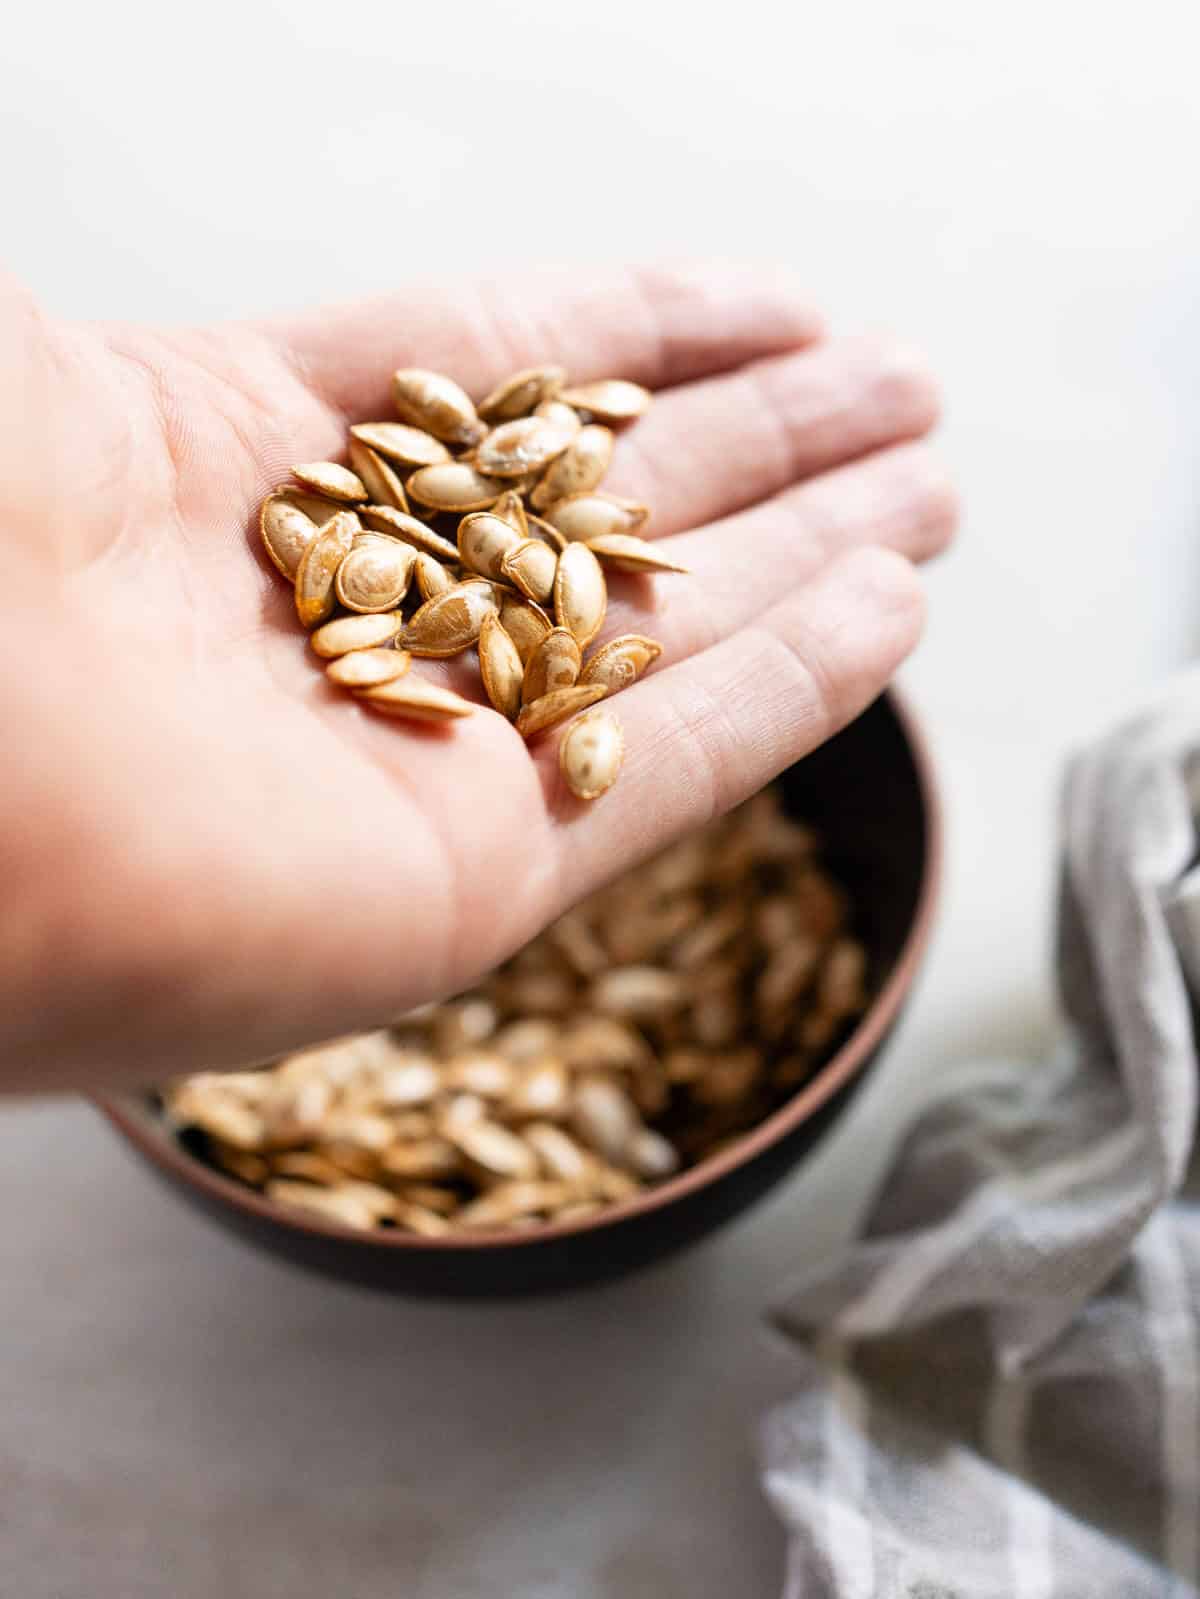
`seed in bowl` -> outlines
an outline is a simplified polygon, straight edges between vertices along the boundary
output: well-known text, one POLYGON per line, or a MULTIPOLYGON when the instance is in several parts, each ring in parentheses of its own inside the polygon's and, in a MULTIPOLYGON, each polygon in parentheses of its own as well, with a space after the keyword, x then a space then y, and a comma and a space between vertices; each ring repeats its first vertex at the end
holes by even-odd
MULTIPOLYGON (((865 951, 852 934, 849 900, 822 864, 818 838, 783 812, 775 790, 768 790, 576 906, 468 993, 412 1013, 388 1030, 347 1038, 287 1057, 264 1071, 196 1074, 163 1091, 164 1114, 216 1167, 280 1204, 359 1231, 390 1227, 427 1237, 589 1219, 725 1147, 776 1107, 821 1065, 867 1002, 865 951)), ((400 695, 407 683, 439 695, 447 692, 406 674, 373 690, 400 695)), ((568 741, 602 710, 571 724, 568 741)))

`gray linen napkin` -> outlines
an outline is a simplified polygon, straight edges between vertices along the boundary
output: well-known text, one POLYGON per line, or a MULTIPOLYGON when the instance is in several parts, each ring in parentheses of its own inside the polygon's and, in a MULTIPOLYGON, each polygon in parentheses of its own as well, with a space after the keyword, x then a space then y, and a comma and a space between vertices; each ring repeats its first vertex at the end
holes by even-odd
POLYGON ((1200 1557, 1200 1172, 1188 1173, 1197 1109, 1197 1058, 1190 993, 1200 992, 1200 869, 1195 869, 1200 778, 1200 672, 1187 673, 1142 714, 1074 762, 1066 783, 1058 974, 1072 1037, 1053 1062, 972 1065, 942 1080, 917 1117, 879 1194, 862 1237, 845 1256, 799 1283, 774 1318, 796 1345, 803 1387, 765 1420, 762 1439, 764 1489, 790 1532, 785 1599, 1196 1599, 1200 1557))

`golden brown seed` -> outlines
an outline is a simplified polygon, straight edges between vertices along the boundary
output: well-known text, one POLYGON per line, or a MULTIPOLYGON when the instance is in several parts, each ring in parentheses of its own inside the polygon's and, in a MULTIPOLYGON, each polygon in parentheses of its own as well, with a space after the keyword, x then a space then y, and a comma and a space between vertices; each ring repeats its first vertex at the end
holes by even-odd
POLYGON ((521 370, 497 385, 477 407, 478 415, 489 422, 496 423, 523 416, 534 409, 538 404, 558 394, 566 379, 565 369, 555 364, 521 370))
POLYGON ((470 703, 448 690, 409 673, 400 678, 363 691, 358 698, 385 714, 408 719, 438 723, 467 716, 474 710, 470 703))
POLYGON ((316 537, 319 530, 318 525, 298 506, 291 503, 280 494, 276 493, 266 497, 262 504, 259 523, 262 543, 270 560, 283 576, 294 582, 296 572, 306 548, 316 537))
POLYGON ((417 655, 434 658, 445 658, 465 651, 478 640, 485 616, 497 610, 497 602, 491 583, 474 577, 458 584, 423 604, 415 613, 399 636, 400 645, 417 655))
POLYGON ((366 500, 368 495, 364 484, 354 472, 339 464, 328 462, 318 462, 292 467, 293 475, 301 483, 318 494, 332 500, 352 504, 366 500))
POLYGON ((608 1160, 620 1164, 625 1164, 625 1153, 631 1139, 642 1126, 638 1112, 625 1092, 617 1083, 602 1077, 588 1077, 577 1085, 570 1119, 575 1133, 585 1144, 608 1160))
POLYGON ((581 661, 581 652, 578 642, 570 631, 560 626, 550 631, 532 653, 525 666, 521 692, 522 705, 528 705, 554 691, 571 687, 578 679, 581 661))
POLYGON ((608 709, 596 709, 580 717, 569 726, 559 746, 559 766, 565 781, 573 794, 584 800, 593 800, 608 790, 616 781, 624 756, 624 739, 620 724, 608 709))
POLYGON ((354 425, 350 430, 352 437, 382 456, 407 468, 417 468, 445 462, 450 459, 450 453, 438 439, 419 427, 409 426, 402 423, 379 422, 354 425))
POLYGON ((540 1214, 553 1213, 574 1197, 570 1188, 562 1183, 523 1180, 499 1183, 483 1196, 468 1203, 456 1214, 455 1221, 465 1228, 512 1226, 540 1214))
POLYGON ((418 590, 423 600, 429 600, 453 587, 459 579, 448 567, 428 553, 419 549, 416 553, 415 574, 418 590))
POLYGON ((585 544, 573 543, 559 556, 553 595, 556 624, 572 632, 582 648, 586 648, 599 631, 604 619, 607 603, 607 588, 602 568, 593 552, 585 544))
POLYGON ((548 466, 529 497, 536 510, 546 510, 563 499, 595 490, 604 478, 611 463, 615 436, 609 428, 596 424, 590 424, 579 431, 567 449, 548 466))
POLYGON ((670 560, 662 554, 660 547, 630 534, 610 533, 587 541, 589 547, 604 566, 628 573, 642 573, 663 572, 687 573, 688 569, 670 560))
POLYGON ((590 541, 614 533, 633 533, 643 526, 649 515, 648 508, 638 503, 607 494, 588 492, 572 495, 559 501, 548 509, 546 519, 568 540, 590 541))
POLYGON ((534 1151, 547 1175, 561 1181, 577 1183, 587 1180, 595 1161, 565 1131, 549 1122, 539 1121, 530 1123, 522 1131, 523 1138, 534 1151))
MULTIPOLYGON (((574 1070, 621 1070, 639 1068, 652 1061, 653 1055, 641 1032, 633 1025, 618 1018, 584 1012, 576 1016, 566 1030, 561 1041, 561 1053, 568 1066, 574 1070)), ((610 965, 606 956, 603 967, 610 965)))
POLYGON ((594 652, 581 671, 579 680, 583 683, 603 683, 612 694, 634 683, 662 654, 662 644, 644 635, 628 634, 611 640, 594 652))
POLYGON ((410 512, 402 481, 383 456, 358 439, 352 436, 349 442, 349 456, 351 465, 366 489, 368 500, 374 504, 391 507, 405 513, 410 512))
POLYGON ((432 434, 436 438, 456 446, 472 447, 485 431, 469 398, 457 383, 444 375, 423 369, 403 369, 394 373, 392 386, 395 409, 401 419, 432 434))
POLYGON ((518 418, 501 424, 488 434, 475 451, 475 464, 481 472, 505 478, 516 478, 541 469, 569 446, 578 430, 578 422, 570 428, 559 420, 538 416, 518 418))
POLYGON ((443 561, 458 562, 457 547, 418 518, 390 507, 369 505, 361 508, 362 519, 368 527, 404 541, 443 561))
POLYGON ((380 1158, 380 1165, 383 1171, 397 1178, 424 1181, 458 1176, 462 1163, 458 1150, 446 1140, 435 1136, 408 1143, 396 1142, 383 1152, 380 1158))
POLYGON ((622 422, 640 417, 648 408, 652 399, 651 393, 640 385, 626 380, 608 379, 562 389, 558 397, 564 402, 585 411, 604 422, 622 422))
POLYGON ((570 436, 572 442, 581 430, 582 424, 578 414, 574 409, 555 398, 542 401, 535 409, 534 415, 562 427, 570 436))
POLYGON ((501 599, 500 620, 506 631, 513 640, 523 664, 527 663, 536 646, 550 633, 553 623, 539 606, 523 597, 506 595, 501 599))
POLYGON ((237 1149, 210 1138, 209 1151, 216 1164, 229 1174, 252 1186, 261 1187, 270 1175, 271 1167, 265 1158, 254 1153, 237 1149))
POLYGON ((325 624, 310 635, 310 642, 317 655, 327 658, 338 657, 355 651, 371 649, 390 643, 404 623, 399 611, 381 615, 366 615, 338 618, 325 624))
POLYGON ((500 575, 516 586, 526 597, 536 602, 544 602, 551 599, 558 558, 557 553, 551 546, 540 539, 530 538, 522 541, 508 550, 501 560, 500 575))
POLYGON ((502 562, 505 555, 520 544, 520 536, 508 522, 488 512, 475 512, 464 516, 459 524, 457 538, 459 555, 463 566, 469 571, 496 581, 502 578, 502 562))
POLYGON ((539 538, 560 553, 565 549, 569 541, 551 524, 532 512, 526 511, 526 523, 529 536, 539 538))
POLYGON ((277 496, 300 510, 319 527, 324 526, 333 516, 347 510, 345 505, 311 493, 305 489, 294 484, 283 484, 274 491, 277 496))
POLYGON ((281 1178, 268 1181, 265 1192, 269 1198, 287 1207, 311 1212, 324 1220, 361 1230, 369 1230, 375 1226, 376 1216, 373 1208, 357 1195, 343 1192, 338 1188, 326 1188, 302 1181, 281 1178))
POLYGON ((520 494, 516 490, 508 489, 495 503, 491 509, 492 514, 507 522, 518 534, 521 539, 527 538, 529 534, 524 503, 520 494))
POLYGON ((526 739, 536 736, 576 713, 596 703, 607 692, 599 685, 584 687, 576 685, 554 691, 522 708, 517 720, 517 730, 526 739))
POLYGON ((595 981, 591 991, 591 1005, 602 1014, 633 1020, 654 1020, 667 1015, 688 1002, 689 986, 680 974, 647 965, 631 965, 613 968, 595 981))
POLYGON ((516 1135, 497 1123, 482 1117, 447 1129, 446 1135, 474 1167, 480 1169, 487 1177, 533 1178, 537 1170, 537 1158, 533 1151, 516 1135))
POLYGON ((372 648, 352 652, 333 660, 326 669, 326 676, 341 687, 360 688, 378 685, 403 676, 411 663, 409 652, 392 649, 372 648))
POLYGON ((515 720, 520 708, 523 671, 521 660, 514 643, 505 630, 498 615, 493 612, 484 616, 479 637, 479 662, 484 689, 493 707, 511 721, 515 720))
POLYGON ((442 1237, 452 1230, 452 1224, 446 1217, 434 1210, 413 1202, 401 1200, 397 1203, 395 1218, 399 1226, 420 1236, 431 1237, 442 1237))
POLYGON ((417 553, 411 545, 374 532, 359 536, 338 569, 335 585, 338 600, 349 610, 361 613, 386 612, 398 606, 408 590, 417 553))
POLYGON ((544 1117, 558 1117, 566 1114, 570 1101, 570 1085, 566 1069, 561 1061, 548 1058, 522 1068, 504 1107, 506 1115, 522 1119, 533 1116, 544 1117))
POLYGON ((514 1067, 504 1057, 492 1051, 462 1051, 442 1068, 441 1077, 443 1087, 455 1091, 476 1095, 484 1099, 502 1100, 510 1093, 514 1082, 514 1067))
POLYGON ((353 513, 341 513, 326 524, 306 549, 298 566, 295 579, 295 606, 302 626, 309 629, 326 620, 334 609, 336 572, 348 553, 361 526, 353 513))
POLYGON ((507 486, 501 479, 484 476, 467 462, 456 461, 439 465, 421 468, 408 479, 406 489, 410 497, 439 511, 462 512, 487 509, 495 503, 507 486))

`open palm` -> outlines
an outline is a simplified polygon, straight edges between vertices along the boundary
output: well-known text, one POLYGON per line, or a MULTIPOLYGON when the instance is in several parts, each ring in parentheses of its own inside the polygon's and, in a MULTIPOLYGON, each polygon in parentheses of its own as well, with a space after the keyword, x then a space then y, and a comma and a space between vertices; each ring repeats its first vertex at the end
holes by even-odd
MULTIPOLYGON (((774 275, 723 268, 523 274, 518 284, 418 286, 384 301, 268 324, 179 331, 50 323, 16 287, 0 285, 0 369, 15 387, 0 448, 0 533, 10 588, 1 704, 11 764, 4 805, 6 896, 0 911, 0 1055, 28 1087, 85 1086, 264 1058, 301 1042, 372 1025, 471 981, 571 902, 688 827, 741 800, 844 724, 873 698, 917 639, 923 608, 909 560, 935 553, 952 533, 954 501, 922 437, 935 421, 935 394, 919 363, 893 345, 826 339, 811 309, 774 275), (618 702, 628 751, 621 783, 592 807, 572 800, 557 777, 554 734, 530 748, 488 708, 443 733, 383 719, 327 685, 297 629, 290 593, 257 548, 256 505, 294 462, 340 453, 347 421, 390 416, 388 376, 400 364, 445 369, 477 396, 509 370, 545 359, 565 364, 573 379, 626 375, 660 391, 649 415, 620 438, 608 486, 652 506, 647 536, 665 540, 690 577, 613 580, 604 637, 637 627, 665 644, 660 664, 618 702)), ((413 670, 455 682, 462 666, 417 662, 413 670)))

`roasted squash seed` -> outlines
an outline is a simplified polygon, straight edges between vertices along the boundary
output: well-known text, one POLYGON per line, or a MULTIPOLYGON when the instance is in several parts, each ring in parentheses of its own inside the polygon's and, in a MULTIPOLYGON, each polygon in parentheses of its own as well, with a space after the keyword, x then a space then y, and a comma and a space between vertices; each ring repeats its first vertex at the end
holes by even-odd
MULTIPOLYGON (((603 625, 608 601, 604 568, 654 573, 681 569, 636 534, 648 517, 646 506, 601 492, 614 444, 612 426, 642 414, 651 396, 639 385, 612 378, 567 389, 563 368, 549 363, 512 374, 476 405, 453 379, 422 368, 403 368, 392 376, 396 420, 358 422, 349 430, 349 466, 331 460, 303 464, 261 504, 260 537, 269 560, 293 586, 296 611, 332 681, 383 713, 418 720, 450 720, 470 714, 471 703, 409 672, 410 656, 448 658, 478 647, 479 669, 488 702, 530 738, 634 681, 661 651, 653 640, 631 633, 585 655, 603 625)), ((609 718, 585 725, 567 741, 577 791, 591 793, 620 764, 616 723, 609 718)), ((531 1075, 503 1101, 552 1117, 565 1100, 561 1064, 549 1058, 527 1062, 531 1075)), ((561 973, 524 977, 527 1000, 556 1014, 566 1000, 561 973)), ((345 1181, 363 1185, 371 1157, 345 1133, 334 1146, 345 1181)), ((461 1169, 461 1158, 432 1138, 438 1124, 428 1116, 423 1132, 434 1179, 461 1169)), ((398 1225, 443 1227, 438 1211, 416 1196, 397 1210, 398 1225)), ((627 1192, 629 1164, 604 1175, 601 1197, 578 1201, 583 1209, 627 1192)), ((716 1037, 729 1010, 714 999, 704 1028, 716 1037)), ((245 1170, 246 1151, 226 1138, 226 1168, 245 1170)), ((467 1117, 481 1100, 465 1088, 456 1098, 454 1116, 467 1117)), ((296 1173, 271 1165, 269 1181, 293 1183, 296 1173)), ((651 1105, 658 1090, 643 1082, 636 1104, 651 1105)), ((349 1208, 361 1216, 365 1196, 360 1192, 349 1208)))
POLYGON ((620 722, 607 708, 598 707, 577 718, 566 730, 559 747, 559 767, 568 786, 579 799, 593 800, 608 790, 616 781, 624 756, 624 741, 620 722))

